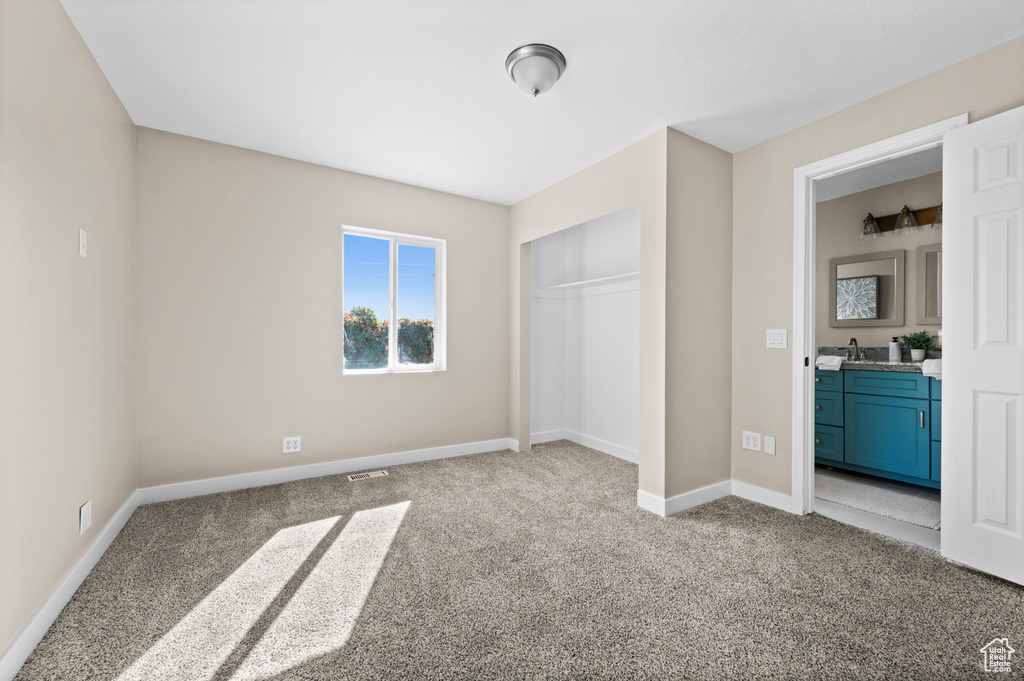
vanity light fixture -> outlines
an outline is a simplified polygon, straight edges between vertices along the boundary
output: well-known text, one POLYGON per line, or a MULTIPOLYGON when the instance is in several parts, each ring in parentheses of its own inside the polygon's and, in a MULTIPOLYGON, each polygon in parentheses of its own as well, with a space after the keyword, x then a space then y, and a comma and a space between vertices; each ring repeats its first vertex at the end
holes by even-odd
POLYGON ((547 91, 557 82, 566 69, 566 60, 560 51, 548 45, 540 44, 528 44, 515 49, 508 56, 506 60, 506 69, 511 79, 523 90, 531 94, 535 97, 539 94, 547 91))
POLYGON ((915 210, 911 210, 906 204, 901 213, 876 217, 869 213, 863 222, 862 231, 859 239, 869 238, 886 237, 894 235, 908 234, 921 229, 921 225, 931 225, 936 229, 941 229, 942 217, 941 205, 915 210))
POLYGON ((918 225, 916 218, 907 205, 905 205, 897 217, 894 232, 897 234, 902 234, 914 231, 917 231, 918 225))
POLYGON ((862 238, 877 238, 881 236, 881 232, 878 224, 873 215, 869 213, 863 222, 862 238))

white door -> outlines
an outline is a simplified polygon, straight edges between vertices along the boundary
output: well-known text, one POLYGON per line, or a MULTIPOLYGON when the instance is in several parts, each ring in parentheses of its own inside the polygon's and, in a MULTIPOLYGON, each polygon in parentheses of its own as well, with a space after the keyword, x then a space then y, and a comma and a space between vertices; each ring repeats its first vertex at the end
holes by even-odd
POLYGON ((943 238, 943 282, 944 356, 942 391, 942 502, 941 551, 947 558, 1024 585, 1024 336, 1024 106, 945 134, 943 168, 944 231, 943 238))

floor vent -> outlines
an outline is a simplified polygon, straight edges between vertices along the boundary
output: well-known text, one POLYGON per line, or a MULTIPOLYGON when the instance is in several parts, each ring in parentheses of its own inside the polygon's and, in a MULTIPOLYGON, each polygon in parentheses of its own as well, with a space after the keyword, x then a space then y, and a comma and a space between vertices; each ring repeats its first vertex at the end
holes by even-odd
POLYGON ((349 481, 357 481, 372 478, 387 476, 388 472, 385 470, 379 470, 365 473, 359 473, 352 475, 348 475, 347 477, 349 481))

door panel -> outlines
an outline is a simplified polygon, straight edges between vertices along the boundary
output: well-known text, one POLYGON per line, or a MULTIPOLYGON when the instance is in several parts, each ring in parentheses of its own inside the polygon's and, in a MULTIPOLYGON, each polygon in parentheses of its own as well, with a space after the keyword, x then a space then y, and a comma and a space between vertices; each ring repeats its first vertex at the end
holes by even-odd
POLYGON ((944 142, 943 308, 944 336, 942 455, 942 552, 946 557, 1024 585, 1024 539, 1022 535, 1024 474, 1024 300, 1024 106, 947 133, 944 142))

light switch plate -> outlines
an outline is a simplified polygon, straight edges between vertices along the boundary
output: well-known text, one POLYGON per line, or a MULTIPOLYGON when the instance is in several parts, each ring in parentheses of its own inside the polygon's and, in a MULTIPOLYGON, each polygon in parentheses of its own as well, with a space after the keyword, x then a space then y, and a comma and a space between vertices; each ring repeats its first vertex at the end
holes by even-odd
POLYGON ((766 333, 766 347, 773 349, 784 349, 788 347, 788 333, 787 329, 768 329, 766 333))
POLYGON ((84 533, 91 526, 92 520, 92 514, 91 499, 80 507, 80 535, 84 533))

